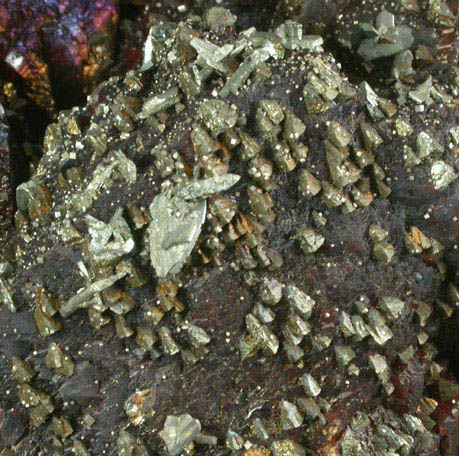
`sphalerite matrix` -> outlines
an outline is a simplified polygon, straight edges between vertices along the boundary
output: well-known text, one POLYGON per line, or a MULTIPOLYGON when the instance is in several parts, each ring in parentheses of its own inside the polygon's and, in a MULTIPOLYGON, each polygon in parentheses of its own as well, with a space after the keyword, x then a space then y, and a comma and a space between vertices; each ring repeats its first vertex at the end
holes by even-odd
POLYGON ((176 23, 154 15, 145 44, 143 61, 138 69, 110 78, 89 95, 85 106, 62 112, 46 130, 43 155, 31 179, 16 189, 15 231, 4 245, 0 264, 1 392, 1 455, 151 456, 155 455, 336 456, 453 456, 458 448, 459 388, 438 339, 443 331, 454 336, 458 314, 457 252, 459 187, 457 178, 459 73, 456 66, 455 18, 446 1, 373 1, 357 6, 352 2, 336 2, 332 10, 321 9, 316 25, 308 22, 312 2, 280 1, 273 24, 281 13, 284 20, 266 28, 242 27, 232 10, 217 6, 176 23), (333 24, 336 48, 330 45, 330 20, 333 24), (351 72, 353 58, 361 67, 351 72))

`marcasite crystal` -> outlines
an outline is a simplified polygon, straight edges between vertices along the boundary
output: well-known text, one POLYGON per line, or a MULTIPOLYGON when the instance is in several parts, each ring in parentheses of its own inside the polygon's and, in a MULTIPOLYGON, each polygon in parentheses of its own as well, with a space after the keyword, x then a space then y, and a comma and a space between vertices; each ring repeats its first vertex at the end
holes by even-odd
POLYGON ((158 435, 163 439, 167 446, 168 451, 171 456, 179 456, 193 441, 201 431, 201 425, 199 420, 194 419, 188 414, 177 416, 168 416, 165 422, 163 430, 158 435))

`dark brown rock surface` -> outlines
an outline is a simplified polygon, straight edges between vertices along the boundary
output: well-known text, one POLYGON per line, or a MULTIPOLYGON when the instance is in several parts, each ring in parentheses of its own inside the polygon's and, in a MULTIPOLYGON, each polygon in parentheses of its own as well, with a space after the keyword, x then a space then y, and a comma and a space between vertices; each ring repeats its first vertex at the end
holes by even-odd
MULTIPOLYGON (((457 448, 457 388, 451 344, 441 345, 441 333, 453 332, 458 317, 457 256, 459 184, 457 177, 457 71, 451 62, 400 65, 401 51, 363 73, 346 74, 350 69, 328 50, 320 36, 304 36, 296 23, 287 22, 271 33, 246 32, 229 12, 189 17, 181 24, 167 20, 154 14, 143 68, 110 78, 91 93, 85 106, 62 112, 46 132, 41 159, 29 181, 18 187, 14 255, 0 259, 11 271, 2 278, 0 318, 0 393, 0 444, 21 456, 40 454, 88 454, 95 455, 174 454, 215 455, 360 455, 453 456, 457 448), (182 430, 173 443, 174 419, 194 429, 190 441, 182 430)), ((376 14, 361 21, 391 21, 376 14)))

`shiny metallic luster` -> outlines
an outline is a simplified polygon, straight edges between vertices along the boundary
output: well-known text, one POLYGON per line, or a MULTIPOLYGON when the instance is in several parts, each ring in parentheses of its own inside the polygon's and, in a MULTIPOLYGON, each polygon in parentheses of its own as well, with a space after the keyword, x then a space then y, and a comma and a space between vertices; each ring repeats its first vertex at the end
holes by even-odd
POLYGON ((32 219, 35 219, 41 222, 45 221, 51 209, 52 203, 51 195, 48 188, 43 184, 33 179, 30 180, 19 185, 16 190, 16 201, 19 210, 32 219))
POLYGON ((114 150, 110 155, 110 161, 107 163, 100 163, 94 171, 92 179, 81 191, 72 195, 72 203, 75 208, 81 210, 90 208, 102 188, 112 182, 112 179, 119 177, 130 183, 135 183, 137 176, 136 166, 133 161, 127 158, 124 153, 119 150, 114 150))
POLYGON ((206 156, 210 154, 216 150, 215 142, 213 139, 201 125, 195 125, 191 133, 191 139, 195 153, 200 157, 206 156))
POLYGON ((159 329, 158 333, 161 344, 162 349, 167 355, 172 356, 180 352, 181 348, 177 341, 173 337, 171 332, 169 328, 163 326, 159 329))
POLYGON ((119 433, 116 443, 117 448, 118 452, 118 456, 149 456, 149 451, 143 442, 139 439, 135 437, 127 431, 123 429, 119 433))
POLYGON ((298 409, 296 405, 290 402, 283 400, 280 404, 280 420, 282 427, 285 431, 296 428, 302 425, 304 418, 298 409))
POLYGON ((305 391, 306 394, 311 397, 315 397, 319 395, 321 391, 321 389, 319 385, 315 379, 309 374, 305 373, 301 378, 301 382, 305 391))
POLYGON ((272 174, 274 169, 273 164, 269 160, 265 158, 260 156, 255 156, 249 163, 248 174, 266 190, 268 191, 272 189, 274 185, 271 179, 272 174))
POLYGON ((344 194, 337 188, 334 185, 327 181, 323 181, 321 185, 323 191, 322 196, 323 200, 327 207, 332 208, 337 207, 342 205, 346 202, 346 198, 344 194))
POLYGON ((375 342, 379 345, 383 345, 394 336, 390 328, 385 324, 386 322, 383 316, 375 309, 371 308, 368 312, 367 317, 369 324, 365 325, 368 332, 375 342))
POLYGON ((361 122, 360 125, 361 132, 363 141, 366 148, 369 151, 376 149, 383 144, 383 140, 379 134, 373 126, 367 122, 361 122))
POLYGON ((297 345, 293 345, 287 342, 284 342, 283 346, 289 360, 289 361, 294 363, 299 361, 304 355, 304 350, 300 347, 297 345))
POLYGON ((255 157, 261 150, 261 148, 257 141, 251 136, 245 132, 240 132, 241 143, 241 147, 237 150, 242 160, 249 160, 255 157))
POLYGON ((404 166, 407 167, 411 167, 419 165, 421 162, 421 160, 416 154, 410 146, 404 145, 403 150, 403 154, 404 166))
POLYGON ((199 115, 213 136, 217 136, 229 129, 233 128, 235 126, 237 119, 237 111, 227 103, 221 100, 208 100, 201 105, 198 110, 199 115))
POLYGON ((288 173, 294 170, 296 166, 296 162, 295 161, 290 153, 290 148, 287 144, 283 143, 277 143, 274 147, 274 159, 278 167, 283 171, 288 173))
POLYGON ((432 163, 431 170, 431 174, 434 187, 437 190, 445 188, 455 181, 457 177, 453 167, 442 160, 438 160, 432 163))
POLYGON ((240 180, 240 176, 233 174, 223 174, 225 175, 217 176, 212 178, 197 180, 178 189, 173 195, 186 201, 199 198, 205 198, 215 193, 219 193, 232 187, 240 180))
POLYGON ((407 250, 412 254, 420 254, 424 250, 431 248, 431 242, 429 238, 420 230, 416 226, 411 226, 409 233, 405 234, 404 240, 407 250))
POLYGON ((306 456, 306 452, 304 448, 300 445, 289 439, 279 440, 274 441, 271 447, 274 456, 306 456))
POLYGON ((395 128, 398 134, 403 137, 408 137, 412 135, 413 133, 413 128, 410 122, 409 121, 402 118, 397 118, 395 122, 395 128))
MULTIPOLYGON (((44 361, 53 371, 32 379, 27 371, 17 382, 59 382, 59 411, 55 415, 56 445, 66 436, 60 419, 68 404, 83 402, 70 390, 90 385, 83 393, 97 396, 115 388, 119 417, 118 430, 134 425, 145 426, 122 434, 117 453, 134 456, 150 449, 134 437, 158 431, 168 414, 190 413, 209 425, 220 423, 219 438, 199 433, 179 451, 184 455, 239 452, 247 456, 304 454, 305 450, 293 442, 307 442, 308 451, 340 453, 340 438, 349 444, 343 451, 379 456, 408 455, 419 447, 407 449, 404 425, 390 408, 408 407, 423 415, 431 410, 435 398, 425 398, 419 410, 410 390, 405 404, 404 382, 414 373, 415 395, 421 392, 421 376, 436 390, 448 369, 430 360, 436 356, 430 314, 438 310, 448 326, 457 297, 447 266, 451 238, 431 224, 443 212, 429 206, 429 171, 436 156, 433 152, 418 168, 399 170, 407 146, 413 148, 422 128, 445 145, 444 162, 453 166, 454 140, 451 132, 449 72, 439 80, 433 65, 430 98, 416 106, 410 95, 427 76, 430 64, 416 56, 416 75, 404 67, 411 53, 402 53, 394 80, 382 66, 362 63, 369 81, 356 90, 340 73, 340 63, 333 54, 314 49, 301 50, 301 27, 292 23, 273 32, 241 31, 221 24, 215 15, 209 22, 190 15, 177 24, 153 13, 167 8, 152 6, 146 19, 156 27, 150 43, 152 70, 112 79, 90 97, 88 107, 62 114, 56 128, 52 126, 36 180, 49 186, 53 199, 46 227, 19 211, 17 220, 24 237, 10 259, 15 271, 5 278, 21 312, 36 306, 36 315, 45 322, 39 330, 44 336, 59 328, 59 308, 66 308, 73 294, 86 294, 75 306, 85 308, 62 324, 63 330, 50 338, 63 349, 50 351, 44 361), (103 351, 116 352, 128 375, 93 380, 93 362, 80 364, 94 351, 89 342, 77 352, 74 379, 62 379, 56 373, 68 346, 66 334, 84 313, 89 319, 90 333, 103 335, 103 351), (429 237, 432 246, 416 259, 403 247, 404 230, 414 223, 443 242, 445 251, 429 237), (394 386, 385 377, 382 386, 388 395, 396 384, 395 395, 380 408, 385 416, 372 415, 382 398, 367 355, 386 355, 394 386), (177 86, 181 102, 139 121, 139 112, 150 98, 177 86), (371 253, 389 242, 399 257, 389 265, 377 262, 371 253), (162 275, 152 272, 151 249, 161 262, 170 253, 171 258, 162 275), (424 291, 441 284, 444 302, 433 302, 424 291), (84 293, 92 284, 123 273, 119 281, 84 293), (412 197, 419 187, 427 205, 425 213, 412 197), (355 406, 370 413, 358 431, 356 422, 365 420, 353 412, 355 406), (147 209, 164 197, 161 215, 147 209), (228 449, 223 449, 223 435, 230 428, 242 434, 228 433, 228 449), (158 386, 158 402, 143 391, 158 386), (200 203, 206 207, 195 221, 192 215, 200 203), (109 218, 123 207, 119 225, 109 218), (395 191, 390 201, 380 201, 390 193, 389 183, 395 191), (394 207, 407 219, 394 220, 394 207), (167 251, 179 246, 185 250, 177 255, 167 251), (446 131, 435 130, 448 117, 446 131), (114 329, 120 341, 106 339, 114 329), (157 414, 147 420, 146 407, 157 414), (357 292, 354 278, 364 280, 357 292), (401 296, 407 303, 393 302, 394 296, 401 296), (172 230, 169 217, 178 219, 172 230), (312 378, 299 380, 306 371, 312 378), (235 382, 242 396, 231 385, 235 382)), ((93 423, 92 436, 105 424, 103 401, 90 407, 95 422, 69 409, 72 427, 93 453, 100 445, 82 435, 93 423)), ((33 349, 24 358, 39 373, 43 359, 33 349)), ((147 438, 152 451, 167 452, 157 435, 147 438)), ((39 408, 33 410, 32 424, 44 421, 47 415, 39 408)), ((433 192, 441 208, 445 192, 433 192)), ((286 0, 279 12, 299 2, 286 0)), ((248 15, 238 20, 238 27, 252 20, 248 15)), ((417 25, 422 16, 412 15, 409 22, 417 25)), ((362 11, 371 15, 374 11, 366 5, 362 11)), ((18 319, 5 310, 4 318, 18 319)), ((453 392, 443 384, 444 396, 453 392)), ((432 418, 421 416, 432 427, 432 418)), ((351 19, 344 13, 343 25, 351 19)))
POLYGON ((368 327, 365 323, 363 319, 360 315, 352 315, 351 320, 353 326, 355 331, 354 338, 354 339, 358 341, 362 340, 369 335, 369 333, 367 327, 368 327))
POLYGON ((412 65, 413 59, 413 55, 410 50, 405 50, 395 56, 394 60, 392 73, 397 80, 405 81, 409 82, 411 77, 414 72, 412 65))
POLYGON ((405 305, 404 301, 401 300, 395 297, 387 296, 383 296, 380 300, 379 305, 382 310, 388 315, 390 319, 395 319, 399 318, 403 311, 405 305))
POLYGON ((322 351, 326 349, 330 346, 332 342, 332 338, 325 334, 316 334, 311 336, 311 341, 313 348, 317 351, 322 351))
POLYGON ((119 280, 126 276, 126 271, 121 273, 117 274, 101 279, 90 284, 86 287, 79 291, 62 305, 59 310, 60 314, 65 318, 72 314, 78 309, 82 307, 87 307, 90 303, 90 301, 94 295, 110 287, 119 280))
POLYGON ((279 341, 276 335, 272 331, 266 324, 262 324, 256 317, 249 313, 246 317, 246 322, 247 328, 252 337, 258 344, 259 348, 263 349, 266 354, 272 356, 276 354, 278 350, 279 346, 279 341))
POLYGON ((320 182, 313 174, 308 171, 303 169, 301 170, 298 182, 299 182, 298 186, 301 193, 308 198, 311 198, 316 195, 321 191, 321 186, 320 182))
POLYGON ((260 287, 260 294, 261 298, 266 304, 271 305, 275 305, 281 300, 283 291, 283 286, 280 282, 273 278, 264 278, 262 283, 260 287))
POLYGON ((37 427, 44 423, 46 419, 55 409, 54 404, 50 397, 46 394, 31 387, 27 382, 18 386, 18 395, 20 400, 24 407, 30 409, 30 417, 33 424, 37 427))
POLYGON ((256 49, 253 53, 240 64, 238 68, 227 80, 225 85, 220 91, 219 95, 223 98, 227 97, 230 93, 236 95, 240 89, 260 63, 264 62, 269 59, 270 53, 260 49, 256 49))
POLYGON ((384 114, 381 111, 379 106, 380 98, 373 89, 368 83, 367 81, 363 81, 359 86, 361 90, 365 96, 367 101, 367 107, 368 111, 373 119, 376 120, 384 118, 384 114))
POLYGON ((394 116, 397 112, 397 107, 395 104, 388 100, 381 97, 379 97, 378 100, 378 106, 379 108, 387 118, 390 118, 394 116))
POLYGON ((300 230, 297 235, 300 242, 301 249, 307 254, 313 253, 317 251, 325 242, 325 237, 320 234, 315 232, 312 228, 308 228, 300 230))
POLYGON ((347 159, 348 152, 346 148, 338 148, 328 140, 325 142, 326 148, 326 157, 330 172, 333 182, 337 187, 341 188, 349 184, 357 182, 360 176, 360 170, 351 161, 347 159))
POLYGON ((382 382, 388 381, 390 376, 390 370, 389 366, 385 357, 377 353, 369 356, 370 365, 373 369, 382 382))
POLYGON ((430 305, 423 301, 421 301, 418 305, 416 311, 419 317, 420 325, 421 327, 425 326, 426 323, 429 317, 430 317, 432 313, 432 309, 430 305))
POLYGON ((230 430, 229 430, 226 435, 226 445, 231 449, 236 451, 242 449, 244 442, 243 438, 237 432, 230 430))
POLYGON ((274 100, 270 100, 266 99, 261 101, 259 105, 258 112, 262 115, 266 116, 273 124, 278 125, 283 121, 285 117, 284 112, 281 106, 274 100))
POLYGON ((203 18, 207 26, 212 30, 217 30, 223 27, 229 27, 234 25, 237 19, 237 17, 231 13, 228 9, 220 7, 212 7, 205 12, 203 18))
POLYGON ((61 323, 45 313, 42 309, 40 304, 37 304, 34 311, 34 318, 39 332, 41 336, 45 337, 49 336, 53 334, 61 329, 61 323))
POLYGON ((444 147, 434 138, 427 133, 423 131, 418 134, 416 141, 416 145, 419 158, 423 159, 430 156, 435 153, 439 155, 443 153, 444 147))
POLYGON ((137 426, 141 425, 147 418, 152 417, 156 413, 154 409, 155 403, 155 396, 156 392, 155 387, 135 392, 128 397, 124 404, 124 409, 131 423, 137 426))
POLYGON ((344 367, 345 366, 353 359, 354 359, 356 355, 353 349, 349 346, 336 345, 334 348, 336 358, 340 366, 344 367))
POLYGON ((169 274, 177 273, 182 267, 192 250, 199 236, 206 212, 206 201, 186 202, 178 198, 170 198, 160 193, 154 199, 150 207, 150 212, 152 219, 148 229, 150 257, 153 266, 159 277, 165 277, 169 274))
POLYGON ((24 361, 18 357, 12 357, 12 367, 11 372, 14 379, 19 383, 27 383, 34 377, 35 373, 33 369, 24 361))
POLYGON ((123 208, 118 208, 109 223, 107 224, 87 214, 85 218, 88 227, 88 231, 91 237, 88 250, 94 261, 99 264, 108 264, 119 259, 133 250, 135 245, 130 228, 122 215, 123 208))
POLYGON ((211 340, 211 338, 206 331, 202 328, 192 324, 190 324, 187 329, 192 343, 194 346, 198 347, 209 344, 211 340))
POLYGON ((283 127, 283 135, 285 140, 290 141, 296 141, 306 132, 306 127, 302 120, 295 115, 292 111, 287 111, 285 115, 285 119, 283 127))
POLYGON ((178 88, 173 88, 161 94, 156 95, 149 99, 145 102, 139 115, 139 118, 145 119, 164 110, 173 106, 180 101, 180 96, 178 88))
POLYGON ((326 225, 327 221, 327 220, 323 213, 315 210, 313 210, 311 214, 312 216, 312 218, 316 227, 321 227, 326 225))
MULTIPOLYGON (((228 66, 226 65, 224 57, 227 57, 233 50, 235 46, 229 45, 225 50, 224 46, 220 47, 210 42, 194 36, 188 43, 195 49, 198 54, 198 58, 195 63, 205 70, 209 68, 212 74, 212 70, 216 70, 223 74, 227 74, 229 70, 228 66)), ((198 83, 200 86, 200 81, 198 83)))
POLYGON ((363 40, 357 52, 367 60, 372 60, 393 55, 410 48, 414 40, 412 30, 407 25, 395 26, 395 19, 394 15, 383 9, 378 15, 374 27, 370 24, 366 23, 361 24, 362 29, 368 34, 374 37, 363 40))
POLYGON ((249 357, 255 355, 259 349, 259 341, 252 337, 244 337, 239 340, 238 347, 242 361, 249 357))
POLYGON ((274 202, 271 197, 269 193, 265 192, 258 188, 251 185, 247 187, 247 191, 249 198, 249 203, 253 211, 262 223, 268 223, 272 222, 275 218, 275 213, 272 209, 274 206, 274 202))
POLYGON ((358 166, 362 169, 368 166, 373 164, 375 161, 373 154, 369 152, 364 149, 355 147, 354 150, 354 159, 358 166))
POLYGON ((308 319, 311 315, 313 309, 315 305, 315 300, 301 290, 293 284, 288 284, 285 289, 285 297, 288 303, 294 311, 298 312, 302 317, 308 319))
POLYGON ((418 104, 422 104, 427 102, 430 96, 431 91, 432 87, 432 77, 433 76, 429 75, 425 82, 420 85, 416 90, 409 91, 409 97, 418 104))
POLYGON ((447 2, 440 0, 428 0, 427 16, 429 20, 432 25, 436 25, 444 27, 454 27, 456 19, 447 2))
POLYGON ((302 49, 307 49, 319 51, 322 50, 323 41, 322 37, 313 35, 307 36, 303 36, 303 29, 301 24, 299 23, 288 20, 277 28, 275 32, 282 40, 282 44, 287 50, 302 49))
POLYGON ((274 320, 275 316, 275 313, 270 309, 264 306, 260 303, 256 303, 253 309, 253 312, 256 317, 263 323, 270 323, 274 320))
POLYGON ((311 331, 311 326, 308 322, 304 320, 294 311, 290 311, 285 326, 284 324, 283 333, 284 337, 288 344, 295 346, 301 343, 305 335, 309 334, 311 331))
POLYGON ((342 332, 345 337, 350 337, 356 333, 355 329, 351 318, 349 314, 344 311, 342 311, 339 318, 339 326, 342 332))
POLYGON ((383 242, 378 242, 374 245, 373 252, 376 258, 382 261, 386 262, 390 262, 392 259, 395 253, 395 249, 393 245, 385 241, 381 241, 383 242))
POLYGON ((328 131, 329 137, 335 146, 340 148, 348 146, 352 138, 351 134, 339 123, 335 121, 331 121, 328 126, 328 131))
POLYGON ((16 312, 16 306, 14 302, 10 288, 10 286, 6 279, 0 277, 0 301, 1 303, 6 305, 10 311, 11 312, 16 312))
POLYGON ((198 419, 194 419, 188 414, 184 414, 179 416, 168 416, 164 424, 163 430, 159 434, 166 444, 168 451, 171 456, 178 456, 190 445, 201 431, 201 425, 198 419))
POLYGON ((118 6, 116 0, 37 0, 24 4, 24 0, 9 0, 2 8, 2 25, 0 33, 0 53, 3 66, 8 68, 9 77, 14 80, 22 79, 27 87, 27 95, 34 105, 51 116, 55 107, 55 99, 64 100, 71 106, 83 101, 83 95, 94 89, 113 62, 112 60, 119 20, 118 6))
POLYGON ((55 343, 53 342, 49 345, 47 354, 45 358, 45 363, 48 368, 55 369, 56 372, 62 375, 68 376, 72 376, 74 370, 75 364, 69 355, 64 354, 61 348, 55 343))
POLYGON ((384 229, 378 225, 372 224, 369 229, 369 236, 372 241, 376 242, 380 242, 384 240, 388 236, 388 232, 384 229))

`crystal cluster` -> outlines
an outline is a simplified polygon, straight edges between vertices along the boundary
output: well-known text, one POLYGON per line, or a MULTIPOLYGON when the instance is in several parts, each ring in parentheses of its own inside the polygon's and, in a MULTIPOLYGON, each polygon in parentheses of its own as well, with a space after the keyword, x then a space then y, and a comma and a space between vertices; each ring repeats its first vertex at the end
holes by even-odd
MULTIPOLYGON (((89 96, 86 105, 63 112, 47 127, 42 156, 30 179, 17 187, 14 235, 0 261, 0 327, 4 340, 1 429, 15 428, 4 447, 19 455, 33 454, 38 443, 52 455, 225 455, 233 452, 247 456, 364 455, 387 456, 453 456, 456 452, 458 386, 437 335, 454 334, 459 300, 457 277, 457 145, 457 69, 446 60, 442 68, 426 61, 420 38, 427 24, 448 36, 448 9, 442 1, 426 2, 427 12, 415 9, 418 2, 401 1, 389 11, 377 0, 359 9, 354 5, 332 21, 335 31, 344 30, 339 42, 361 66, 350 80, 347 67, 327 49, 324 29, 301 23, 313 2, 284 1, 274 10, 272 28, 243 27, 246 21, 221 5, 175 22, 152 14, 140 67, 102 82, 89 96)), ((319 22, 326 19, 327 10, 320 9, 319 22)), ((332 10, 339 10, 345 2, 337 1, 332 10)))

